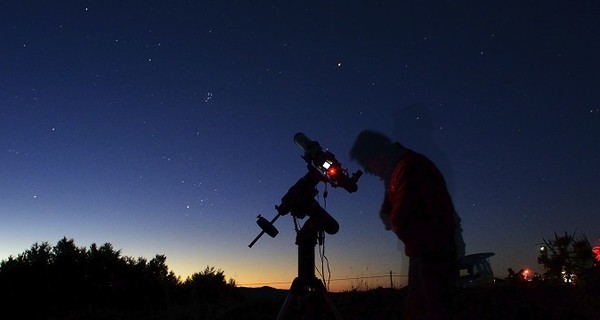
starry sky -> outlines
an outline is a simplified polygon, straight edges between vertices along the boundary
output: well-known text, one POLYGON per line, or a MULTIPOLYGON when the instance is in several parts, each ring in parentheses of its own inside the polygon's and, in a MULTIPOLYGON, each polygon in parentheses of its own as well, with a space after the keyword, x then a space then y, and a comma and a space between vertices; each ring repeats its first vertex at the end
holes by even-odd
MULTIPOLYGON (((79 247, 109 242, 127 256, 148 258, 165 253, 169 267, 184 279, 209 265, 221 269, 239 284, 288 288, 297 271, 294 221, 288 214, 275 223, 280 232, 276 238, 262 237, 252 249, 247 246, 260 230, 255 222, 258 213, 271 220, 283 194, 307 171, 301 150, 292 139, 300 131, 334 153, 350 173, 360 169, 347 155, 358 132, 372 128, 433 159, 444 173, 462 223, 468 253, 495 251, 490 261, 497 275, 505 277, 507 267, 540 269, 536 261, 539 243, 565 231, 586 235, 593 245, 600 236, 600 22, 600 6, 597 1, 136 1, 26 1, 3 2, 0 19, 0 260, 23 252, 37 242, 56 243, 61 237, 73 238, 79 247)), ((325 253, 330 265, 333 289, 344 290, 365 280, 372 287, 379 278, 343 281, 337 279, 407 273, 408 258, 404 257, 402 244, 384 228, 378 216, 384 187, 376 177, 364 175, 355 194, 329 187, 329 197, 319 203, 340 223, 340 232, 326 237, 325 253)))

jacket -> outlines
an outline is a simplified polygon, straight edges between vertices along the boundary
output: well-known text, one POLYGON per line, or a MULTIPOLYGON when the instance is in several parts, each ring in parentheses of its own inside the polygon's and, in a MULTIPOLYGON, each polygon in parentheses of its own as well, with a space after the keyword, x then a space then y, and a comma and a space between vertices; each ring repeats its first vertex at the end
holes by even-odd
POLYGON ((396 164, 391 174, 385 196, 381 214, 384 221, 388 221, 388 226, 405 245, 405 254, 410 257, 419 256, 436 260, 456 257, 456 246, 454 240, 456 225, 454 207, 443 176, 436 166, 425 156, 407 149, 396 164))

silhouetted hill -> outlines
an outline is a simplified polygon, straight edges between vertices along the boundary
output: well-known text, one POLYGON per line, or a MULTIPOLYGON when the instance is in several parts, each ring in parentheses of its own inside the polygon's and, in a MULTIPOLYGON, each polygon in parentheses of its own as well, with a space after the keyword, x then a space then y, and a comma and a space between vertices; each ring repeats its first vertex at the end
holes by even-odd
POLYGON ((288 294, 288 290, 276 289, 271 287, 265 286, 259 288, 237 287, 236 290, 239 291, 242 296, 249 301, 274 300, 285 300, 288 294))

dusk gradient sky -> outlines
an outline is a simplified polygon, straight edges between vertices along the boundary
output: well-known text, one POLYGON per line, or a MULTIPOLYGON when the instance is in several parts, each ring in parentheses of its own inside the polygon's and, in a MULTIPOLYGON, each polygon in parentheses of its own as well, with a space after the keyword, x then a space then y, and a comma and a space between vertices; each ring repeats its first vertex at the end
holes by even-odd
MULTIPOLYGON (((265 236, 251 249, 247 246, 260 230, 255 223, 257 214, 272 218, 283 194, 307 171, 300 148, 293 143, 293 135, 301 131, 334 153, 339 161, 352 172, 360 168, 347 155, 356 136, 362 129, 374 129, 431 158, 444 172, 464 229, 467 253, 495 251, 491 261, 497 276, 505 277, 507 267, 540 269, 536 261, 539 243, 565 231, 587 236, 593 245, 600 239, 600 5, 598 1, 68 1, 24 1, 3 1, 0 14, 0 260, 23 252, 37 242, 55 243, 65 235, 79 246, 109 242, 125 256, 152 258, 156 254, 166 254, 169 267, 183 278, 212 265, 243 285, 268 285, 287 288, 295 276, 297 264, 293 222, 289 214, 276 221, 280 233, 275 239, 265 236)), ((325 239, 332 279, 408 272, 401 242, 384 229, 378 215, 384 187, 376 177, 364 175, 355 194, 330 188, 325 209, 340 223, 340 232, 325 239)), ((349 289, 352 281, 335 281, 331 288, 349 289)))

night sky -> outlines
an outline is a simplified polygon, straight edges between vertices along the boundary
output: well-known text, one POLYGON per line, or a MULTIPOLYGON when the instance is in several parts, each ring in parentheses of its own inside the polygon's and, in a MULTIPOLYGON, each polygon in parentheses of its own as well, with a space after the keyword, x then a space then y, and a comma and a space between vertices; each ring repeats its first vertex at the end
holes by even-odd
MULTIPOLYGON (((166 254, 168 267, 183 278, 210 265, 222 270, 240 285, 268 285, 287 288, 297 273, 294 221, 288 214, 275 223, 281 234, 273 239, 265 235, 252 249, 247 246, 260 230, 255 222, 258 213, 271 220, 283 194, 308 170, 292 137, 300 131, 330 150, 351 173, 360 167, 348 157, 353 140, 362 129, 374 129, 433 159, 444 173, 462 223, 468 253, 491 251, 497 254, 490 260, 497 276, 505 277, 507 267, 541 270, 536 261, 539 242, 565 232, 586 235, 593 245, 600 237, 600 4, 595 1, 160 1, 6 1, 0 12, 0 260, 23 252, 39 241, 54 244, 63 237, 72 238, 79 247, 109 242, 125 256, 152 258, 156 254, 166 254)), ((376 177, 364 175, 355 194, 329 187, 329 197, 319 202, 340 223, 340 232, 326 237, 325 253, 329 260, 332 279, 407 273, 408 260, 393 233, 385 231, 378 215, 384 187, 376 177)), ((348 289, 358 281, 332 281, 331 288, 348 289)))

